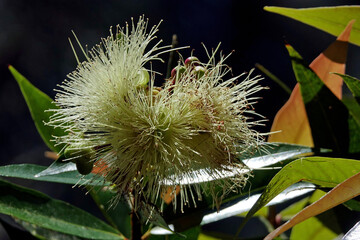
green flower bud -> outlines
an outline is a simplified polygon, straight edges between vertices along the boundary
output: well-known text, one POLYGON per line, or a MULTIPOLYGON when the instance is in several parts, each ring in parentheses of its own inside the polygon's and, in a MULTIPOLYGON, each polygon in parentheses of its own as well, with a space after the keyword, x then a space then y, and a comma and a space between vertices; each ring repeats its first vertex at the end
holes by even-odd
POLYGON ((90 159, 86 157, 79 157, 81 158, 77 158, 76 162, 76 166, 79 173, 83 175, 87 175, 87 174, 91 173, 91 172, 93 168, 93 161, 90 159))
POLYGON ((89 174, 93 167, 94 150, 87 148, 74 147, 70 146, 64 150, 64 157, 75 163, 77 168, 78 172, 84 175, 89 174))
POLYGON ((174 68, 173 69, 171 72, 171 78, 173 78, 177 80, 180 79, 183 74, 186 70, 187 69, 183 66, 178 66, 174 68))
POLYGON ((197 66, 197 64, 198 66, 200 62, 198 58, 194 56, 190 56, 192 57, 188 57, 185 61, 185 66, 187 67, 191 65, 197 66))
POLYGON ((147 70, 143 68, 144 69, 139 70, 137 74, 137 80, 138 82, 136 87, 139 88, 146 88, 148 84, 150 77, 150 76, 147 70))
POLYGON ((196 66, 193 71, 193 72, 197 79, 199 79, 205 75, 206 71, 206 69, 204 67, 200 66, 196 66))

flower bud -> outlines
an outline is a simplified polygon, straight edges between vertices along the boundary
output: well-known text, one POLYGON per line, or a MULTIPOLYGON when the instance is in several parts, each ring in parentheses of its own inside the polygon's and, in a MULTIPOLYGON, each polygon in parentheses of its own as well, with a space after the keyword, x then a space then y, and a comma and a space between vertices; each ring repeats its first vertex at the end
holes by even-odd
POLYGON ((86 175, 90 173, 93 167, 93 162, 94 152, 92 149, 86 148, 75 147, 77 148, 70 146, 64 150, 64 155, 67 159, 76 164, 77 169, 80 174, 86 175))
POLYGON ((195 66, 199 65, 199 61, 200 62, 198 58, 194 56, 190 56, 192 57, 188 57, 185 61, 185 66, 187 67, 193 65, 195 66))
POLYGON ((139 70, 137 74, 137 82, 138 82, 136 86, 138 88, 146 88, 148 84, 150 77, 150 76, 147 70, 143 68, 139 70))
POLYGON ((87 174, 91 173, 91 172, 93 168, 93 161, 90 159, 86 157, 79 157, 81 158, 77 158, 76 163, 76 167, 79 173, 83 175, 87 175, 87 174))
POLYGON ((193 72, 197 79, 199 79, 205 75, 206 69, 204 67, 200 66, 196 66, 193 71, 193 72))
POLYGON ((179 79, 186 70, 187 69, 183 66, 178 66, 174 68, 173 69, 171 72, 171 78, 175 78, 177 80, 179 79))

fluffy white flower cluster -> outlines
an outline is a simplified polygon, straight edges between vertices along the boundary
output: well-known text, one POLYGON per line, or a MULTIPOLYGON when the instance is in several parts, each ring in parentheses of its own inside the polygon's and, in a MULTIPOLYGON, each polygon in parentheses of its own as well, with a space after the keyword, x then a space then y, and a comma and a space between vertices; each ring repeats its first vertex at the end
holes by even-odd
POLYGON ((166 194, 176 203, 176 194, 180 194, 181 210, 184 204, 196 203, 204 191, 211 194, 218 202, 227 193, 244 185, 248 177, 245 165, 238 158, 253 151, 262 140, 261 135, 250 128, 260 122, 249 118, 255 114, 251 106, 256 97, 248 97, 263 88, 257 84, 260 78, 247 78, 238 83, 238 76, 225 80, 230 69, 223 63, 226 57, 220 56, 219 62, 214 61, 216 50, 208 54, 209 59, 208 63, 202 63, 193 57, 181 62, 161 88, 154 86, 155 73, 146 64, 156 59, 168 47, 159 47, 160 41, 147 51, 148 45, 154 38, 159 26, 155 26, 147 33, 147 21, 140 17, 138 23, 124 29, 117 27, 115 34, 110 29, 110 36, 89 51, 84 62, 80 62, 76 70, 68 75, 68 79, 63 82, 56 97, 56 104, 61 108, 55 109, 49 125, 64 128, 69 134, 56 139, 58 143, 66 144, 68 157, 76 160, 80 172, 88 173, 94 164, 101 168, 100 172, 108 182, 112 182, 119 195, 127 195, 133 197, 135 206, 140 202, 151 203, 164 200, 166 194), (81 169, 80 159, 91 165, 89 169, 81 169), (197 179, 205 174, 209 179, 197 179))

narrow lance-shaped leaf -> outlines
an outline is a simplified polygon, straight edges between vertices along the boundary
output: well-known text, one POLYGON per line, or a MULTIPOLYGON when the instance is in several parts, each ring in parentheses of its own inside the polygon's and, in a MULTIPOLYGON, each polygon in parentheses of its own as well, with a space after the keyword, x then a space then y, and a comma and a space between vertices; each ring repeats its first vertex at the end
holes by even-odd
POLYGON ((49 175, 36 177, 36 175, 42 172, 47 169, 47 167, 33 164, 11 164, 13 165, 0 166, 0 176, 7 177, 12 177, 32 180, 41 181, 61 183, 70 184, 74 185, 79 184, 95 186, 98 185, 102 186, 106 184, 101 176, 95 176, 91 174, 84 176, 80 175, 76 170, 74 171, 61 172, 56 174, 49 175))
POLYGON ((244 222, 240 228, 241 229, 246 222, 255 213, 264 206, 285 189, 296 182, 303 181, 310 182, 325 187, 333 187, 360 171, 360 162, 356 160, 334 158, 314 157, 309 157, 296 160, 288 164, 277 173, 270 182, 258 200, 250 210, 246 217, 244 222))
POLYGON ((52 99, 33 85, 22 75, 13 67, 9 66, 10 71, 16 80, 19 86, 24 97, 36 127, 41 137, 47 146, 52 150, 58 153, 64 146, 60 145, 55 146, 51 139, 55 136, 60 136, 65 135, 64 131, 59 128, 54 128, 50 126, 45 125, 44 122, 48 122, 50 117, 52 114, 45 110, 52 109, 56 109, 57 107, 52 101, 52 99))
POLYGON ((341 76, 352 93, 354 99, 349 98, 345 99, 343 99, 343 103, 345 104, 349 111, 349 117, 348 121, 349 131, 349 153, 356 153, 360 152, 360 143, 359 145, 360 139, 360 104, 359 106, 360 100, 360 81, 357 79, 348 75, 338 74, 340 73, 335 73, 336 75, 341 76))
POLYGON ((336 73, 333 74, 335 74, 342 77, 345 82, 347 86, 350 90, 358 103, 360 104, 360 80, 354 77, 348 75, 336 73))
POLYGON ((355 23, 353 33, 350 39, 350 42, 360 46, 360 6, 344 6, 328 7, 306 8, 297 9, 291 8, 277 7, 267 6, 263 8, 267 11, 283 15, 294 19, 327 32, 335 36, 338 36, 348 23, 350 21, 354 19, 358 21, 355 23))
POLYGON ((4 214, 10 215, 21 220, 34 224, 42 228, 48 229, 88 239, 123 239, 118 231, 94 216, 65 202, 53 199, 39 192, 12 184, 4 181, 0 181, 0 212, 4 214))
MULTIPOLYGON (((340 234, 342 233, 341 229, 339 225, 334 210, 329 210, 315 217, 312 217, 301 223, 297 225, 292 229, 290 239, 295 240, 315 240, 334 239, 340 234)), ((308 205, 318 200, 327 193, 320 190, 316 190, 308 200, 308 205)), ((307 206, 303 206, 303 207, 294 213, 294 215, 300 211, 307 206)))
MULTIPOLYGON (((281 131, 269 136, 269 142, 282 142, 295 143, 310 146, 314 146, 312 138, 311 131, 304 104, 300 91, 299 83, 297 83, 289 99, 276 115, 271 130, 272 132, 281 131)), ((345 69, 345 63, 347 52, 347 41, 348 41, 353 23, 351 22, 333 44, 332 44, 311 63, 310 66, 313 70, 333 93, 339 98, 341 98, 342 86, 342 82, 341 78, 337 78, 332 74, 330 72, 344 73, 345 69)))
POLYGON ((357 196, 360 195, 360 185, 358 184, 360 180, 360 173, 356 174, 338 185, 323 197, 314 203, 304 209, 287 222, 276 229, 267 236, 264 240, 270 240, 299 223, 313 216, 315 216, 344 202, 357 196))

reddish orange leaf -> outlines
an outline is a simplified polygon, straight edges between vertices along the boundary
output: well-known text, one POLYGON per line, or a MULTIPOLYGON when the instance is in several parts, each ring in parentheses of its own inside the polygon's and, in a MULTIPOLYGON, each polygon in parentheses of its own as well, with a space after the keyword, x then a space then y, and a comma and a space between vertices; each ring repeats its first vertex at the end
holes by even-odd
MULTIPOLYGON (((281 132, 270 135, 268 141, 271 142, 282 142, 299 144, 312 147, 314 146, 310 127, 306 113, 305 107, 302 100, 299 84, 297 83, 289 99, 279 111, 276 115, 270 132, 282 131, 281 132)), ((351 30, 354 21, 353 19, 347 26, 334 43, 333 43, 310 64, 310 67, 319 77, 332 91, 340 99, 342 95, 342 86, 343 82, 342 78, 334 74, 330 74, 330 72, 335 72, 343 74, 345 73, 345 64, 347 53, 348 42, 351 30)))
POLYGON ((317 201, 305 208, 294 216, 294 217, 276 229, 264 238, 264 240, 269 240, 274 238, 297 224, 309 218, 317 215, 357 196, 360 195, 360 185, 358 184, 360 180, 360 173, 357 174, 349 178, 343 182, 339 184, 329 192, 317 201))

